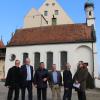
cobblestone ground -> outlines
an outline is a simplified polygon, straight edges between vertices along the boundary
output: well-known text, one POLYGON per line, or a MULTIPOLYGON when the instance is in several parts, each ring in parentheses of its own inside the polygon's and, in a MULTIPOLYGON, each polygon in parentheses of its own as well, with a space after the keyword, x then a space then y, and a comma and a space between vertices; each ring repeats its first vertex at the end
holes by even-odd
MULTIPOLYGON (((87 96, 87 100, 100 100, 100 90, 95 89, 93 90, 87 90, 86 92, 87 96)), ((7 100, 6 97, 7 99, 7 95, 8 89, 5 87, 3 82, 0 82, 0 100, 7 100)), ((51 97, 51 92, 49 88, 48 87, 47 95, 48 99, 46 100, 52 100, 51 97)), ((73 90, 72 100, 78 100, 77 97, 77 95, 75 91, 73 90)), ((36 90, 37 89, 33 88, 33 100, 37 100, 36 97, 36 90)), ((63 96, 63 87, 61 91, 61 96, 63 96)), ((27 97, 27 92, 26 95, 26 100, 28 100, 27 97)), ((20 98, 20 100, 21 100, 21 99, 20 98)))

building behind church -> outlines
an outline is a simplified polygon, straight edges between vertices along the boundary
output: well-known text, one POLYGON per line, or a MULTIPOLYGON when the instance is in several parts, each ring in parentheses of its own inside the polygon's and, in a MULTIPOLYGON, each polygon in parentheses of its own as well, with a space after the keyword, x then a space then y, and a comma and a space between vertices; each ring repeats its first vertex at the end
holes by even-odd
MULTIPOLYGON (((38 11, 33 8, 27 14, 24 19, 24 25, 22 29, 18 29, 16 30, 14 35, 11 39, 7 46, 6 52, 5 71, 5 77, 7 73, 7 72, 10 67, 14 65, 14 63, 15 59, 19 59, 21 62, 21 64, 25 64, 24 63, 25 58, 29 57, 31 59, 31 63, 34 67, 34 70, 38 68, 40 62, 44 62, 46 67, 46 68, 50 70, 52 64, 56 64, 58 70, 63 71, 64 69, 64 64, 68 62, 72 65, 71 70, 74 76, 74 74, 77 68, 77 65, 78 61, 83 61, 87 63, 88 63, 88 68, 91 78, 98 74, 97 71, 97 66, 96 57, 97 53, 96 48, 96 39, 95 24, 94 7, 94 3, 92 2, 87 1, 84 6, 85 11, 86 15, 86 22, 84 23, 74 23, 72 20, 59 4, 58 4, 56 0, 46 0, 43 4, 39 9, 38 11)), ((95 84, 96 87, 100 87, 99 81, 97 80, 96 79, 95 84)))
POLYGON ((0 79, 1 81, 4 77, 4 75, 5 71, 4 73, 5 62, 5 58, 6 48, 1 38, 0 43, 0 79))

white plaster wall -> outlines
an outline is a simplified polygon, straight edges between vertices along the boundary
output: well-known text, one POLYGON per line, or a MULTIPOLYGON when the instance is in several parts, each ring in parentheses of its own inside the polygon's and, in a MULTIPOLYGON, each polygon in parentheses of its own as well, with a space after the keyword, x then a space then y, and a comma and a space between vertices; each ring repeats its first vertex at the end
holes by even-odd
POLYGON ((24 24, 23 28, 28 28, 35 27, 46 26, 47 24, 46 20, 44 20, 43 16, 36 10, 33 8, 32 8, 25 17, 24 20, 24 24))
POLYGON ((94 25, 95 28, 95 19, 87 19, 87 25, 90 26, 94 25))
MULTIPOLYGON (((100 77, 100 72, 99 67, 100 69, 99 63, 99 59, 97 59, 97 55, 98 53, 96 49, 96 44, 94 44, 94 66, 95 64, 94 71, 94 77, 100 77)), ((96 79, 95 80, 95 84, 96 88, 100 88, 100 80, 96 79)))
POLYGON ((56 1, 57 0, 46 0, 43 4, 39 9, 39 12, 44 15, 44 11, 48 11, 48 16, 44 16, 48 22, 49 25, 52 25, 52 21, 53 15, 55 16, 56 19, 57 17, 57 25, 62 24, 72 24, 73 22, 69 16, 68 15, 56 1), (59 13, 60 14, 56 15, 54 13, 56 9, 57 11, 58 9, 59 13), (47 2, 49 4, 50 5, 46 6, 47 2), (52 3, 56 3, 55 4, 53 7, 52 3))
MULTIPOLYGON (((53 63, 57 65, 57 69, 60 70, 61 70, 60 67, 60 52, 63 51, 67 51, 68 55, 67 57, 67 61, 71 64, 71 70, 74 76, 74 74, 77 68, 77 65, 78 61, 82 60, 89 63, 89 64, 88 68, 90 73, 92 74, 93 68, 93 60, 91 54, 92 44, 90 43, 77 43, 73 44, 53 44, 43 45, 39 45, 23 46, 11 47, 7 47, 6 52, 5 68, 5 77, 7 73, 7 72, 10 67, 14 65, 14 61, 11 62, 9 59, 11 54, 15 54, 16 55, 16 59, 19 59, 21 62, 22 65, 23 61, 23 53, 29 53, 29 57, 31 60, 31 66, 32 64, 34 68, 34 56, 35 52, 40 52, 40 61, 45 63, 45 67, 46 66, 46 62, 47 52, 51 51, 52 53, 53 51, 53 63)), ((94 46, 93 45, 94 53, 94 67, 95 73, 94 71, 94 76, 97 76, 98 72, 98 68, 96 60, 96 54, 97 56, 95 43, 93 44, 94 46)), ((94 82, 96 83, 96 87, 99 87, 100 85, 99 81, 97 80, 94 82)))
MULTIPOLYGON (((82 45, 86 45, 90 47, 91 49, 91 43, 83 43, 85 44, 80 43, 78 44, 57 44, 45 45, 41 45, 25 46, 11 47, 7 47, 6 54, 5 68, 6 74, 9 67, 10 68, 13 64, 14 66, 14 62, 11 62, 9 59, 11 54, 15 54, 16 55, 16 59, 22 60, 21 61, 21 65, 23 61, 23 53, 29 53, 29 56, 31 60, 31 64, 33 65, 34 57, 34 53, 36 52, 40 52, 40 61, 42 61, 46 63, 46 54, 48 51, 52 51, 54 54, 53 53, 54 57, 54 61, 52 61, 56 64, 57 64, 59 71, 60 69, 60 52, 63 51, 67 51, 68 53, 68 61, 72 66, 72 71, 75 72, 77 64, 77 61, 80 60, 85 60, 82 58, 83 59, 78 59, 78 57, 82 57, 83 56, 84 58, 84 54, 86 56, 85 54, 86 52, 81 53, 81 56, 80 53, 76 52, 76 49, 82 45)), ((91 59, 89 58, 88 57, 87 55, 87 58, 88 59, 91 59)))

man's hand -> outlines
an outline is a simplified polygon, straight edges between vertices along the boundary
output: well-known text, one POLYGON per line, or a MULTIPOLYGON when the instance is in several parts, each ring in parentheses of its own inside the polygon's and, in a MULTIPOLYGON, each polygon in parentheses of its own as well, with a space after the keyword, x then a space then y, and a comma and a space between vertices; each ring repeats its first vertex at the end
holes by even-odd
POLYGON ((44 78, 43 80, 44 82, 47 81, 47 78, 44 78))
POLYGON ((76 79, 75 83, 78 84, 79 83, 76 79))
POLYGON ((70 88, 65 88, 65 90, 68 90, 70 88))
POLYGON ((34 87, 37 88, 37 85, 35 83, 34 87))
POLYGON ((7 86, 5 87, 10 88, 10 86, 7 86))

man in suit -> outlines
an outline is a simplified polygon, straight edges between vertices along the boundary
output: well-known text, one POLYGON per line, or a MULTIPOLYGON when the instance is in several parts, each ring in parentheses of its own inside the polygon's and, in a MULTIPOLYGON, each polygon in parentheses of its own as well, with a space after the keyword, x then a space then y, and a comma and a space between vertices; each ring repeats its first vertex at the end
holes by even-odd
POLYGON ((70 70, 71 67, 69 63, 68 62, 65 66, 65 70, 63 72, 63 79, 64 87, 64 91, 63 100, 67 100, 65 99, 70 100, 71 100, 72 92, 73 82, 72 78, 72 74, 70 70))
POLYGON ((48 77, 49 84, 51 88, 52 94, 52 100, 61 100, 61 93, 60 95, 61 91, 61 90, 60 86, 62 85, 62 77, 60 71, 57 71, 56 68, 56 64, 53 64, 52 66, 52 70, 53 71, 49 72, 49 79, 48 77))
POLYGON ((15 61, 15 66, 11 67, 8 71, 6 79, 5 86, 7 86, 9 89, 8 93, 7 100, 12 100, 13 92, 15 92, 14 100, 18 100, 19 98, 19 91, 21 79, 20 80, 21 75, 19 65, 20 67, 20 61, 18 60, 15 61))
POLYGON ((88 76, 88 70, 86 66, 85 67, 84 63, 81 63, 79 66, 79 68, 76 72, 73 79, 75 84, 80 84, 80 87, 79 88, 75 88, 75 89, 77 92, 78 96, 78 100, 86 100, 86 92, 85 94, 86 86, 86 80, 88 76))
POLYGON ((46 69, 45 68, 44 62, 41 62, 39 68, 35 71, 34 80, 34 84, 37 89, 37 100, 42 100, 47 100, 47 84, 48 74, 48 70, 46 69), (42 95, 42 99, 41 99, 41 95, 42 95))
POLYGON ((26 57, 25 64, 21 66, 21 73, 22 77, 21 80, 22 78, 21 86, 22 96, 22 100, 25 100, 25 92, 27 88, 28 92, 28 100, 32 100, 32 90, 33 76, 33 66, 30 65, 30 60, 31 59, 27 58, 26 57))

